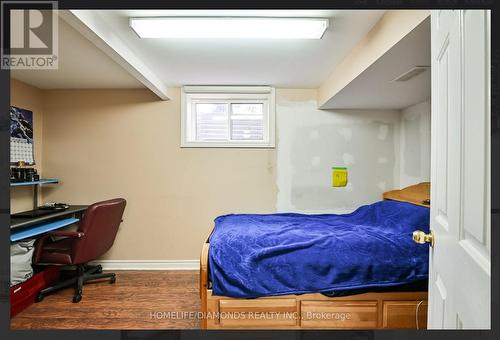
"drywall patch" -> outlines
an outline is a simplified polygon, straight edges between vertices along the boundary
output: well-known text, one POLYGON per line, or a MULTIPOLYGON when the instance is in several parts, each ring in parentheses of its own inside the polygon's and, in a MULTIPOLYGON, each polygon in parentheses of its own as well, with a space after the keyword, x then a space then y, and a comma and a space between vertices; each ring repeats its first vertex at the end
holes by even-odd
POLYGON ((409 176, 415 177, 419 177, 421 174, 420 170, 421 170, 420 158, 421 150, 420 125, 421 116, 415 116, 413 117, 403 117, 402 124, 404 131, 404 141, 403 145, 404 155, 404 169, 405 173, 409 176))
POLYGON ((378 188, 383 191, 387 191, 387 187, 386 182, 382 181, 380 182, 378 182, 377 185, 378 188))
POLYGON ((310 139, 319 139, 320 135, 318 130, 314 130, 310 132, 310 139))
POLYGON ((401 149, 400 162, 401 160, 399 177, 401 186, 407 186, 421 182, 430 181, 430 161, 431 121, 430 102, 426 101, 409 107, 402 110, 400 136, 401 149))
POLYGON ((398 133, 400 117, 398 111, 380 111, 338 110, 334 111, 318 110, 316 104, 316 92, 311 90, 291 90, 277 89, 277 96, 277 147, 277 160, 276 167, 278 192, 277 199, 277 212, 302 212, 311 213, 320 212, 342 213, 352 211, 361 205, 379 201, 384 190, 380 188, 379 183, 385 183, 385 188, 392 189, 396 176, 396 144, 399 140, 398 133), (331 166, 343 166, 349 167, 349 177, 347 187, 331 187, 331 166))
POLYGON ((343 164, 347 166, 353 164, 354 162, 354 157, 353 155, 348 153, 344 153, 342 156, 343 164))
POLYGON ((339 206, 345 209, 354 208, 360 205, 379 200, 383 191, 389 186, 393 187, 395 154, 394 147, 394 125, 385 124, 387 131, 384 139, 379 139, 379 122, 367 122, 363 124, 352 124, 347 127, 353 132, 351 141, 347 142, 334 133, 336 127, 334 121, 328 124, 326 120, 322 126, 316 126, 323 138, 316 140, 307 140, 310 127, 295 127, 295 137, 291 142, 291 155, 289 168, 293 169, 291 180, 291 206, 301 211, 326 210, 339 206), (330 170, 328 166, 342 164, 349 167, 349 182, 353 184, 347 190, 340 190, 331 187, 330 170), (323 167, 309 167, 310 162, 305 161, 311 151, 321 156, 323 167), (386 163, 377 163, 378 153, 388 154, 386 163), (386 184, 382 187, 378 183, 386 184))
POLYGON ((336 131, 342 136, 343 136, 345 141, 347 142, 351 141, 352 137, 352 130, 348 128, 344 127, 342 128, 340 128, 336 131))
POLYGON ((383 124, 379 126, 379 128, 378 139, 385 140, 387 137, 389 129, 389 126, 385 124, 383 124))

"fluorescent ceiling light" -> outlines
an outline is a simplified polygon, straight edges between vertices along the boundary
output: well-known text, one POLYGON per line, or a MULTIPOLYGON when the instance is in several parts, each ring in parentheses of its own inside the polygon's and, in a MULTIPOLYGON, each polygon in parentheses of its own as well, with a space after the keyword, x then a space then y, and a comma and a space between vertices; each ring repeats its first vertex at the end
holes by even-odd
POLYGON ((278 18, 262 17, 258 18, 242 17, 154 17, 148 18, 144 17, 138 18, 130 18, 130 26, 137 34, 141 38, 216 38, 257 39, 321 39, 329 24, 328 19, 320 18, 278 18))

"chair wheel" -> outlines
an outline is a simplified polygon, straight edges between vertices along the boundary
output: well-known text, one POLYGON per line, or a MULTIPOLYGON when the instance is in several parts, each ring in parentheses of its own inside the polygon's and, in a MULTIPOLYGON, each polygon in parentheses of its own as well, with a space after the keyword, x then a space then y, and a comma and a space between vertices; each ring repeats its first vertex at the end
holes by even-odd
POLYGON ((113 275, 110 279, 110 284, 114 284, 116 281, 116 277, 114 276, 113 275))
POLYGON ((73 299, 73 303, 77 303, 81 301, 82 297, 82 295, 80 294, 78 294, 74 296, 73 299))
POLYGON ((40 293, 39 292, 35 298, 35 302, 37 302, 37 303, 42 301, 43 300, 45 296, 42 294, 40 293))
POLYGON ((103 271, 102 267, 103 266, 99 265, 98 264, 97 269, 95 273, 97 274, 101 274, 103 271))

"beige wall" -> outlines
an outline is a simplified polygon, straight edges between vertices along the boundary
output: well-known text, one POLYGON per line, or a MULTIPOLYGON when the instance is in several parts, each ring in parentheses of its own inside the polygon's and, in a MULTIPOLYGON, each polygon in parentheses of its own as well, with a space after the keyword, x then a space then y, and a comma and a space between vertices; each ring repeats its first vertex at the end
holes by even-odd
POLYGON ((275 149, 236 149, 180 148, 180 89, 171 89, 171 101, 161 101, 148 90, 58 90, 44 91, 44 141, 43 145, 44 173, 51 177, 57 177, 62 181, 59 185, 43 188, 44 201, 59 201, 71 203, 88 203, 120 196, 127 199, 127 206, 122 224, 114 246, 104 258, 116 260, 164 260, 197 259, 203 241, 213 224, 213 219, 220 214, 233 213, 261 213, 274 211, 277 193, 275 175, 275 149))
MULTIPOLYGON (((10 99, 11 105, 26 109, 33 111, 34 138, 35 156, 36 167, 38 172, 43 175, 42 162, 42 138, 43 130, 42 126, 43 116, 43 94, 41 90, 32 86, 26 84, 22 82, 12 79, 10 85, 11 90, 10 99)), ((33 201, 33 191, 32 187, 16 187, 10 189, 11 201, 11 213, 32 209, 33 201)))

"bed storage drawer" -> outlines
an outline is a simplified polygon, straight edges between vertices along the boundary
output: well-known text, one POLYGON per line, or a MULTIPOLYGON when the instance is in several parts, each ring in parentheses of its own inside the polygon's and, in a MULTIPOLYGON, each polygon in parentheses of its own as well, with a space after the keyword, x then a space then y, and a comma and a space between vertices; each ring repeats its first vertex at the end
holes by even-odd
POLYGON ((274 299, 248 300, 219 300, 219 311, 220 313, 219 322, 222 327, 233 328, 270 328, 295 326, 297 323, 297 303, 295 299, 274 299))
POLYGON ((417 319, 418 321, 418 329, 426 329, 427 325, 427 310, 428 306, 427 301, 384 301, 383 306, 383 317, 382 328, 400 329, 417 329, 417 319), (417 312, 417 305, 418 307, 418 315, 417 312))
POLYGON ((301 326, 305 328, 377 328, 377 301, 301 301, 301 326))

